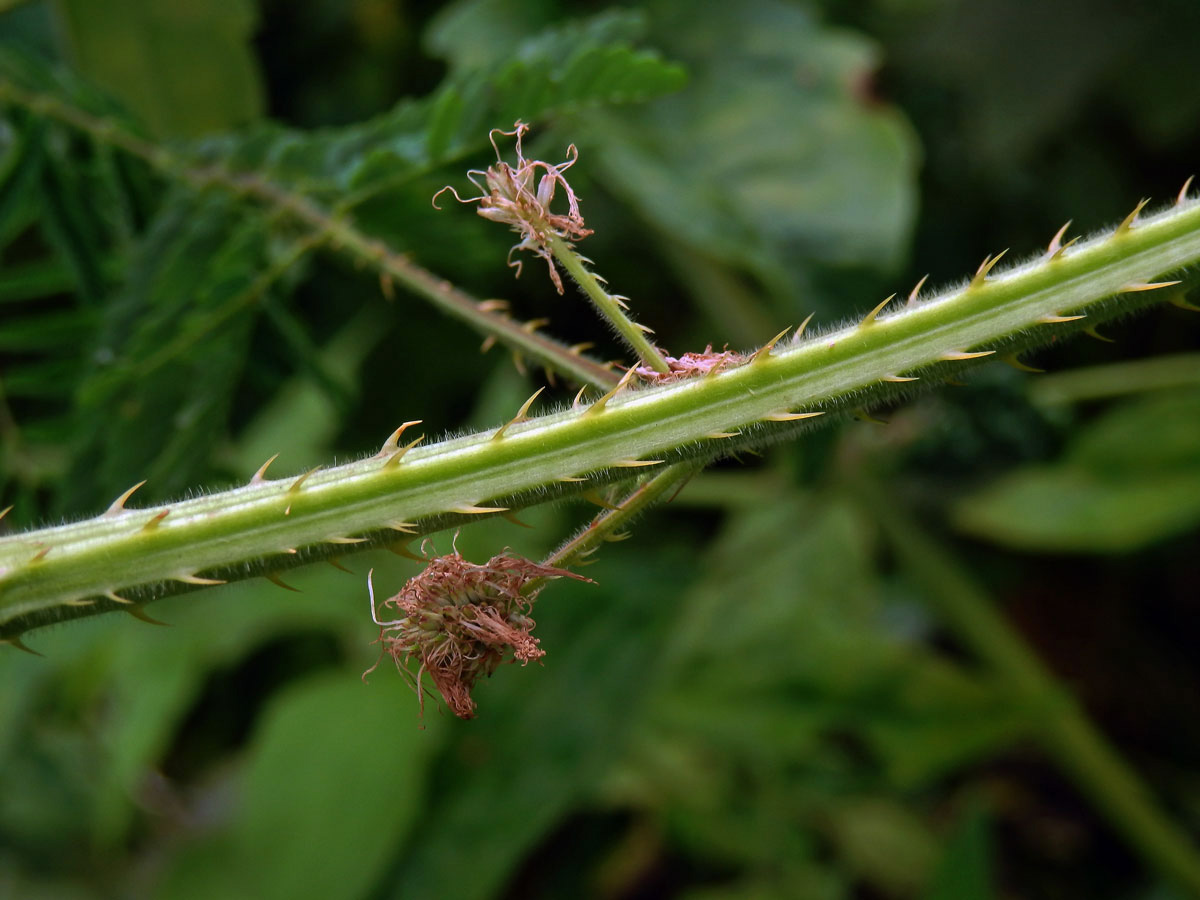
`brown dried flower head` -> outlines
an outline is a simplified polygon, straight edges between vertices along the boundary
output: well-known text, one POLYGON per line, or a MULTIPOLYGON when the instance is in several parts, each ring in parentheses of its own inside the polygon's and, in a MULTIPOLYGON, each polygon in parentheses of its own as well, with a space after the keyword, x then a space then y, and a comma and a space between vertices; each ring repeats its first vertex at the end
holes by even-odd
POLYGON ((450 709, 460 718, 473 718, 476 705, 470 693, 478 677, 491 675, 504 662, 519 661, 523 664, 546 655, 531 633, 536 624, 529 614, 537 591, 528 596, 521 592, 532 579, 566 577, 587 582, 591 579, 502 552, 480 566, 469 562, 456 552, 429 560, 426 569, 409 580, 399 592, 381 603, 399 612, 400 618, 381 622, 375 604, 371 574, 368 579, 372 618, 381 629, 378 641, 400 670, 412 683, 423 703, 422 676, 427 672, 450 709), (413 676, 408 661, 417 661, 417 672, 413 676))
POLYGON ((547 261, 551 278, 559 294, 565 291, 547 244, 552 235, 570 243, 591 235, 579 211, 578 198, 562 173, 578 160, 578 151, 573 143, 567 149, 568 159, 556 166, 539 160, 528 160, 523 156, 522 137, 530 128, 518 119, 513 131, 491 130, 489 137, 498 161, 486 170, 469 170, 467 177, 480 192, 480 196, 463 199, 451 185, 443 188, 433 196, 434 208, 439 195, 448 191, 461 203, 479 203, 478 214, 490 220, 508 224, 522 239, 509 250, 508 263, 520 275, 522 262, 512 258, 514 251, 529 250, 547 261), (511 166, 502 159, 495 141, 495 134, 516 137, 517 166, 511 166), (553 213, 550 207, 559 186, 565 192, 568 204, 567 213, 553 213), (545 173, 538 180, 537 171, 540 167, 545 173))

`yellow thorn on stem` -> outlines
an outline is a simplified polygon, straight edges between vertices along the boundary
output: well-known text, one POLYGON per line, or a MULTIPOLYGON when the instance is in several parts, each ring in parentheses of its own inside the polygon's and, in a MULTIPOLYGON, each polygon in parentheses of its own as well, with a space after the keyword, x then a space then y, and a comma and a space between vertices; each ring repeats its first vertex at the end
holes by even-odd
POLYGON ((128 605, 133 604, 133 601, 129 600, 118 595, 112 591, 105 591, 104 596, 115 603, 123 605, 128 605))
POLYGON ((665 460, 634 460, 624 460, 611 463, 611 467, 618 467, 633 468, 651 466, 662 464, 665 460))
POLYGON ((0 521, 13 509, 13 505, 9 505, 9 506, 0 511, 0 521))
POLYGON ((1141 292, 1155 290, 1175 286, 1182 282, 1178 280, 1152 283, 1130 283, 1121 288, 1118 292, 1122 293, 1141 292))
POLYGON ((583 415, 587 415, 599 413, 603 411, 609 401, 615 397, 619 392, 626 388, 635 375, 635 370, 631 367, 620 380, 612 389, 597 400, 584 411, 583 415))
POLYGON ((448 507, 447 511, 460 514, 469 515, 480 515, 507 512, 508 507, 485 507, 468 504, 459 504, 448 507))
POLYGON ((1046 254, 1051 260, 1060 258, 1062 253, 1066 248, 1063 244, 1063 239, 1073 220, 1068 220, 1054 235, 1047 248, 1046 254))
POLYGON ((723 439, 732 438, 740 435, 741 431, 734 431, 732 432, 715 432, 709 433, 704 437, 711 439, 723 439))
POLYGON ((155 515, 143 525, 141 531, 148 532, 155 530, 162 521, 168 516, 171 511, 170 509, 165 509, 155 515))
POLYGON ((45 655, 31 648, 23 642, 19 636, 8 637, 0 640, 9 644, 15 648, 35 656, 45 658, 45 655))
POLYGON ((384 463, 382 468, 387 469, 387 468, 397 466, 400 462, 405 454, 423 440, 424 435, 422 435, 395 451, 384 463))
POLYGON ((507 313, 510 307, 508 302, 500 299, 489 299, 478 302, 476 307, 480 312, 491 313, 507 313))
POLYGON ((513 351, 511 355, 515 369, 523 376, 527 375, 527 369, 525 363, 524 357, 519 351, 513 351))
POLYGON ((906 376, 888 375, 881 378, 880 380, 886 382, 898 383, 909 382, 919 380, 919 376, 906 376))
POLYGON ((1019 371, 1036 374, 1043 374, 1045 370, 1030 366, 1020 361, 1016 354, 1007 354, 999 357, 1006 363, 1019 371))
POLYGON ((579 355, 595 346, 594 342, 586 341, 572 345, 568 349, 568 353, 575 355, 579 355))
POLYGON ((1194 312, 1200 312, 1200 307, 1190 303, 1183 299, 1183 295, 1178 295, 1167 301, 1172 305, 1181 309, 1194 312))
POLYGON ((264 574, 264 578, 279 587, 291 592, 299 593, 303 591, 285 582, 278 574, 271 573, 269 574, 264 574))
POLYGON ((810 313, 800 324, 797 328, 792 339, 793 343, 799 340, 805 332, 806 328, 816 313, 810 313))
POLYGON ((971 352, 965 351, 947 351, 942 353, 939 358, 944 361, 961 361, 984 357, 995 354, 996 350, 971 352))
POLYGON ((496 335, 492 334, 488 334, 481 343, 479 350, 480 354, 486 354, 495 344, 497 340, 496 335))
POLYGON ((867 314, 858 326, 859 330, 875 324, 877 315, 895 298, 896 294, 892 293, 867 314))
POLYGON ((572 410, 578 410, 581 406, 581 400, 583 395, 587 389, 588 385, 584 385, 579 389, 572 402, 572 410))
POLYGON ((210 579, 188 574, 169 576, 174 580, 187 584, 207 586, 225 584, 226 581, 218 579, 210 579))
POLYGON ((171 627, 170 623, 165 622, 154 618, 148 615, 140 605, 125 606, 123 610, 135 618, 149 624, 167 627, 171 627))
POLYGON ((348 574, 353 574, 352 570, 341 564, 340 560, 336 557, 331 557, 324 560, 330 565, 339 570, 348 574))
POLYGON ((1108 343, 1115 343, 1114 339, 1101 335, 1094 326, 1083 329, 1083 333, 1097 340, 1108 343))
POLYGON ((386 547, 388 551, 396 555, 419 562, 429 562, 428 558, 414 554, 408 548, 407 543, 397 543, 399 544, 390 545, 386 547))
POLYGON ((415 425, 421 424, 423 420, 413 420, 405 422, 401 425, 386 439, 378 453, 372 458, 381 459, 389 457, 399 449, 399 440, 406 429, 415 425))
POLYGON ((565 483, 578 483, 587 481, 588 479, 584 477, 570 476, 560 476, 555 480, 565 483))
POLYGON ((336 537, 326 538, 324 542, 327 543, 337 545, 353 545, 367 542, 367 538, 336 537))
POLYGON ((403 533, 414 534, 418 534, 416 527, 416 523, 398 521, 394 522, 386 523, 386 526, 391 529, 403 533))
POLYGON ((784 422, 795 421, 824 415, 824 412, 795 413, 784 411, 774 413, 762 416, 762 421, 779 422, 784 422))
POLYGON ((604 536, 603 540, 607 542, 619 542, 627 540, 632 536, 632 532, 614 532, 604 536))
POLYGON ((752 364, 760 363, 769 357, 771 349, 791 330, 791 326, 788 326, 757 350, 752 356, 750 362, 752 364))
POLYGON ((32 564, 42 562, 51 550, 53 548, 48 545, 44 545, 30 560, 29 563, 32 564))
POLYGON ((860 421, 872 424, 881 425, 889 425, 887 421, 872 416, 863 409, 858 409, 853 412, 853 416, 860 421))
POLYGON ((1137 221, 1137 217, 1149 202, 1149 198, 1143 198, 1134 209, 1122 222, 1115 231, 1113 237, 1119 236, 1132 230, 1135 226, 1137 221))
POLYGON ((984 260, 979 267, 968 285, 967 290, 975 289, 983 285, 986 279, 988 274, 1002 257, 1008 252, 1006 247, 1006 249, 997 254, 993 257, 989 255, 984 260))
POLYGON ((94 605, 95 600, 90 598, 85 598, 83 599, 75 599, 64 601, 64 605, 75 607, 86 607, 94 605))
POLYGON ((125 511, 124 505, 131 495, 147 482, 144 480, 139 482, 124 492, 115 500, 112 503, 102 516, 109 517, 117 515, 125 511))
POLYGON ((1052 314, 1039 317, 1036 321, 1041 324, 1056 324, 1080 320, 1087 317, 1084 315, 1076 315, 1064 316, 1056 314, 1052 314))
POLYGON ((492 436, 491 440, 500 440, 508 428, 514 425, 528 420, 527 414, 530 407, 537 398, 545 389, 544 385, 536 391, 527 399, 517 412, 516 416, 500 427, 492 436))
POLYGON ((250 479, 249 484, 253 485, 265 482, 265 474, 269 466, 281 455, 277 453, 264 462, 250 479))
POLYGON ((324 467, 319 464, 294 480, 287 490, 287 494, 295 494, 299 492, 304 482, 311 476, 324 467))
POLYGON ((1181 189, 1176 199, 1175 204, 1177 206, 1182 204, 1187 198, 1187 194, 1195 176, 1189 175, 1181 189))
POLYGON ((545 317, 532 319, 522 325, 521 330, 530 335, 540 328, 550 323, 550 319, 545 317))
POLYGON ((632 325, 643 332, 648 334, 652 334, 656 333, 654 329, 650 327, 640 323, 636 322, 631 322, 632 325))
POLYGON ((906 301, 906 307, 915 306, 920 292, 929 277, 928 273, 921 278, 910 292, 906 301))
POLYGON ((596 505, 608 510, 613 511, 619 510, 621 508, 613 505, 600 496, 595 490, 586 492, 581 495, 584 499, 596 505))
POLYGON ((522 521, 514 514, 510 512, 500 514, 500 517, 509 522, 520 527, 531 529, 534 527, 522 521))

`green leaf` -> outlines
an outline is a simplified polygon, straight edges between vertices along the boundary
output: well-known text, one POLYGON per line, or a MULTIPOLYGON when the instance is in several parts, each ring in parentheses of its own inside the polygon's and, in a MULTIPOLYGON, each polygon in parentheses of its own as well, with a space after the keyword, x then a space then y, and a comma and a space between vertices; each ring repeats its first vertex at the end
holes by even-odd
POLYGON ((946 847, 929 885, 923 895, 923 900, 991 900, 996 896, 992 887, 991 864, 991 845, 988 816, 981 803, 971 803, 946 847))
POLYGON ((242 784, 242 799, 231 831, 184 862, 160 896, 171 898, 249 895, 287 900, 364 897, 378 879, 401 837, 411 828, 424 787, 426 761, 435 742, 433 734, 420 730, 412 709, 415 702, 400 678, 377 678, 368 686, 342 672, 305 680, 277 698, 255 733, 242 784))
POLYGON ((1041 552, 1128 552, 1200 525, 1200 392, 1185 390, 1140 398, 1119 405, 1078 433, 1059 464, 1020 469, 955 503, 953 515, 957 525, 965 531, 1006 545, 1041 552))
POLYGON ((78 69, 120 98, 159 136, 192 136, 245 124, 261 115, 262 91, 251 42, 256 26, 256 8, 249 0, 193 0, 187 3, 162 3, 155 0, 112 0, 99 4, 86 0, 57 0, 78 69))
POLYGON ((734 6, 707 8, 703 16, 679 4, 659 3, 653 9, 653 38, 670 55, 690 65, 695 76, 685 93, 650 108, 607 118, 589 129, 588 144, 598 148, 607 187, 623 196, 664 233, 719 260, 750 270, 778 294, 794 299, 813 263, 895 268, 905 248, 915 209, 916 141, 900 114, 863 96, 863 83, 877 63, 875 49, 861 37, 819 25, 808 11, 776 0, 756 0, 734 6))
POLYGON ((176 494, 207 471, 209 452, 225 436, 228 412, 245 358, 260 285, 257 278, 268 263, 263 222, 255 217, 244 217, 231 199, 217 195, 180 195, 155 221, 131 266, 128 283, 104 311, 105 320, 90 356, 95 364, 78 389, 77 460, 68 488, 69 504, 91 506, 145 478, 152 496, 176 494))

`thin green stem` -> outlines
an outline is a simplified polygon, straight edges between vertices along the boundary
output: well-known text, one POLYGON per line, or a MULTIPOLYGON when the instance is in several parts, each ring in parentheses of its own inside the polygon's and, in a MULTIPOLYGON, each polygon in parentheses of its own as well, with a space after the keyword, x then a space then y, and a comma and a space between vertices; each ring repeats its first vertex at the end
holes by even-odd
POLYGON ((667 497, 670 492, 680 489, 684 483, 702 469, 703 465, 695 463, 680 463, 666 468, 641 483, 622 500, 615 508, 607 510, 598 515, 581 531, 562 545, 543 561, 543 565, 559 567, 568 566, 592 554, 602 542, 621 540, 620 531, 654 504, 667 497))
POLYGON ((385 293, 396 283, 485 335, 493 336, 519 354, 580 382, 607 389, 615 384, 618 377, 605 365, 503 313, 494 303, 482 302, 388 247, 383 241, 366 235, 341 215, 331 213, 309 197, 254 174, 235 173, 219 166, 195 166, 183 155, 134 134, 114 120, 102 118, 63 102, 59 98, 23 89, 11 82, 0 78, 0 102, 12 102, 38 115, 85 133, 98 144, 115 147, 146 162, 166 176, 199 189, 214 187, 261 202, 275 213, 283 213, 313 229, 313 243, 324 242, 382 273, 385 293))
POLYGON ((1119 363, 1108 363, 1045 376, 1034 381, 1030 386, 1028 396, 1033 403, 1046 406, 1058 406, 1151 391, 1200 386, 1200 353, 1181 353, 1119 363))
POLYGON ((930 599, 959 638, 1040 712, 1035 734, 1068 778, 1105 814, 1111 824, 1148 862, 1165 876, 1200 896, 1200 854, 1191 838, 1176 826, 1156 804, 1149 790, 996 609, 987 595, 955 560, 932 539, 889 497, 864 489, 865 505, 906 567, 926 589, 930 599))
POLYGON ((605 291, 594 274, 587 269, 582 260, 567 242, 556 236, 551 235, 548 242, 551 252, 556 260, 562 265, 581 288, 598 311, 630 346, 644 364, 663 374, 669 373, 670 369, 663 356, 646 337, 644 329, 627 316, 616 299, 605 291))

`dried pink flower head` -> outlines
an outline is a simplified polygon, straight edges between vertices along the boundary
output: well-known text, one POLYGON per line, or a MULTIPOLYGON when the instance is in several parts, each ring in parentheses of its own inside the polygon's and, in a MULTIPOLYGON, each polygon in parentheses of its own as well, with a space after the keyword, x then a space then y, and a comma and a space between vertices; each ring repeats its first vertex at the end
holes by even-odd
POLYGON ((562 173, 578 160, 578 151, 573 143, 567 149, 568 159, 556 166, 539 160, 528 160, 523 156, 522 137, 530 128, 518 119, 513 131, 491 130, 489 137, 498 161, 486 170, 470 170, 467 177, 482 194, 463 200, 452 186, 445 186, 434 195, 433 204, 437 209, 436 198, 448 190, 461 203, 479 202, 478 214, 490 220, 508 224, 522 239, 510 249, 507 263, 521 273, 522 261, 511 258, 514 251, 529 250, 547 261, 552 281, 560 295, 565 291, 547 244, 552 236, 572 243, 591 234, 579 211, 578 198, 562 173), (497 133, 516 138, 517 164, 515 168, 502 160, 494 138, 497 133), (559 186, 566 194, 568 205, 567 213, 555 213, 549 208, 559 186), (538 167, 544 169, 544 174, 537 180, 538 167))
POLYGON ((401 617, 387 622, 378 619, 370 574, 368 580, 372 617, 381 629, 378 641, 416 688, 423 709, 422 675, 427 672, 450 709, 460 718, 473 718, 476 705, 470 692, 478 677, 490 675, 504 662, 519 661, 523 664, 545 656, 538 640, 530 635, 536 624, 529 614, 537 591, 528 597, 521 592, 532 579, 566 577, 587 582, 591 580, 565 570, 502 553, 480 566, 469 562, 456 552, 429 560, 426 569, 409 580, 399 592, 382 603, 401 612, 401 617), (415 677, 407 664, 412 659, 419 665, 415 677))
POLYGON ((666 373, 659 372, 649 366, 639 366, 634 369, 636 375, 644 381, 655 383, 671 382, 706 375, 742 364, 747 358, 743 355, 727 349, 715 353, 710 343, 703 352, 688 352, 677 358, 669 356, 664 357, 669 369, 666 373))

